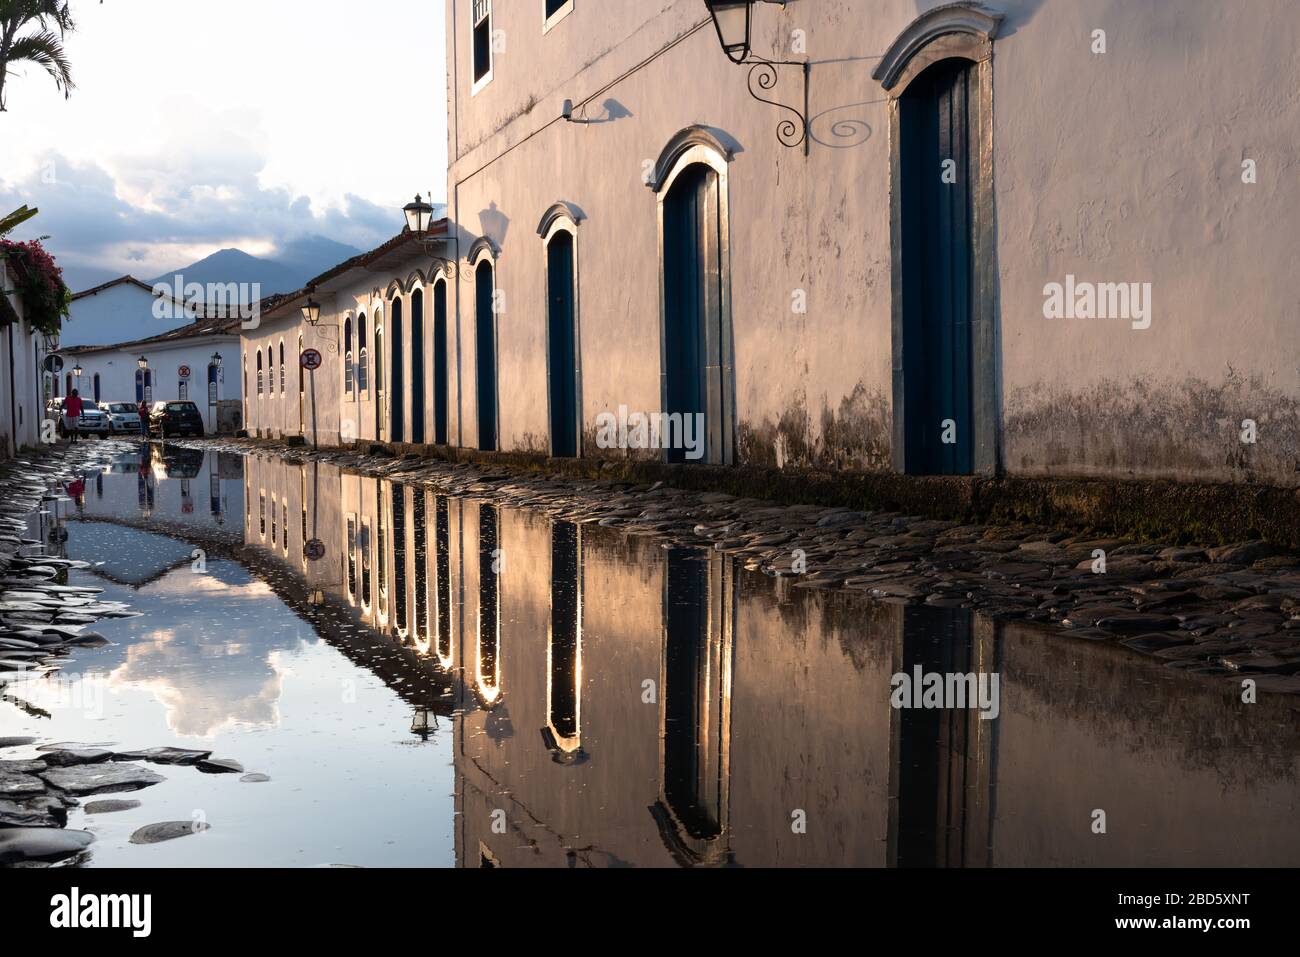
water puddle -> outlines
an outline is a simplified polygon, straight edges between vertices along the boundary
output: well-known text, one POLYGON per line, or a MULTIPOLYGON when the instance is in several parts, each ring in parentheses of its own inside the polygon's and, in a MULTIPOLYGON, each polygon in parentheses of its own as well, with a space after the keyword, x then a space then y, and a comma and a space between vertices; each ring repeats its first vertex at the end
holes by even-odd
MULTIPOLYGON (((679 866, 1296 865, 1300 860, 1297 724, 1285 698, 1242 704, 1239 687, 1190 678, 1107 648, 953 610, 874 602, 847 593, 801 589, 749 571, 718 552, 663 546, 651 538, 341 472, 330 466, 157 447, 121 457, 34 518, 29 532, 57 555, 91 563, 68 577, 141 614, 95 624, 108 646, 75 649, 56 673, 11 681, 0 704, 0 733, 131 750, 166 745, 214 752, 269 780, 161 766, 166 781, 124 797, 141 806, 108 814, 73 809, 68 825, 97 835, 84 864, 104 866, 679 866), (188 819, 211 825, 200 834, 145 847, 128 841, 138 827, 188 819)), ((5 759, 32 758, 35 748, 7 750, 5 759)))

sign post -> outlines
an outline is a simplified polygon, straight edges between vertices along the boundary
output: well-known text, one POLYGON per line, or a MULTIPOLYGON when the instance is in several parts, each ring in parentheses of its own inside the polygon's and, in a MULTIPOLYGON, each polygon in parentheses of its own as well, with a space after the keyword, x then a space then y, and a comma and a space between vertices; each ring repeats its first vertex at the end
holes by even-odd
POLYGON ((319 449, 316 407, 315 380, 314 382, 315 371, 323 365, 323 357, 320 351, 310 348, 302 351, 300 355, 300 366, 311 374, 311 394, 313 437, 313 447, 319 449))

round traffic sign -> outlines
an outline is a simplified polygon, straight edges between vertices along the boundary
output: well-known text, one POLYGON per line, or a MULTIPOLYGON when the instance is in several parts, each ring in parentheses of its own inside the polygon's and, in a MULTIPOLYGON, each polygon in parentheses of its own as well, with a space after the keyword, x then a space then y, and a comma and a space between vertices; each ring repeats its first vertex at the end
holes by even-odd
POLYGON ((43 364, 45 371, 56 374, 62 371, 64 367, 64 362, 61 356, 53 354, 46 356, 43 364))
POLYGON ((323 363, 323 356, 317 349, 304 349, 300 356, 300 363, 303 369, 311 371, 315 371, 321 367, 323 363))
POLYGON ((183 379, 187 379, 191 377, 191 367, 187 365, 181 365, 178 370, 179 377, 183 379))

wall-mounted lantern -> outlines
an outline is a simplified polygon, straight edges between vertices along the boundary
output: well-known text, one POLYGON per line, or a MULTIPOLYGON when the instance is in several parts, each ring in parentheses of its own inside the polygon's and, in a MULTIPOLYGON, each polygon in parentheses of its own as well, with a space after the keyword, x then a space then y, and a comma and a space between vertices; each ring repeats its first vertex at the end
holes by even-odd
MULTIPOLYGON (((808 156, 810 134, 808 117, 809 109, 810 65, 805 61, 772 61, 752 54, 753 6, 760 0, 705 0, 723 51, 734 64, 751 66, 748 81, 749 92, 755 100, 792 113, 798 119, 786 118, 777 125, 777 137, 782 144, 791 148, 802 146, 808 156), (799 68, 803 75, 804 91, 802 110, 768 98, 759 93, 772 90, 779 82, 777 67, 790 66, 799 68)), ((786 0, 761 0, 767 3, 777 3, 784 7, 786 0)))
POLYGON ((402 208, 406 219, 407 230, 414 235, 424 250, 433 260, 433 272, 443 268, 449 277, 455 277, 458 273, 458 263, 439 254, 444 250, 446 236, 428 236, 432 223, 434 207, 423 200, 421 194, 417 193, 413 202, 402 208))
POLYGON ((719 39, 724 51, 732 61, 738 64, 744 63, 750 53, 750 45, 752 25, 752 0, 706 0, 706 4, 712 17, 719 39))
POLYGON ((222 355, 218 352, 215 352, 211 358, 212 365, 219 369, 222 367, 224 360, 222 355))
POLYGON ((315 327, 320 322, 321 305, 309 296, 308 300, 301 308, 302 319, 310 326, 315 327))
POLYGON ((146 357, 142 356, 137 361, 138 366, 140 370, 147 370, 148 366, 148 361, 146 357))

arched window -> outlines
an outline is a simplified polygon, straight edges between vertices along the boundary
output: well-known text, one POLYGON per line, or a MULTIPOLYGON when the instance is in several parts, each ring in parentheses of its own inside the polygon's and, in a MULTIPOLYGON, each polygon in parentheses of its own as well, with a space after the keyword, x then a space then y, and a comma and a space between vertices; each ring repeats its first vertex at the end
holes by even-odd
POLYGON ((267 394, 274 394, 276 390, 275 383, 276 371, 274 351, 273 347, 268 344, 267 353, 267 367, 268 371, 267 386, 267 394))
POLYGON ((368 391, 368 349, 366 315, 363 311, 357 315, 357 339, 356 388, 360 394, 368 391))
POLYGON ((344 327, 344 383, 345 393, 350 395, 354 393, 353 336, 352 318, 350 314, 345 320, 344 327))
POLYGON ((663 364, 662 407, 668 418, 664 439, 668 461, 732 464, 735 452, 735 383, 731 309, 728 192, 728 163, 732 154, 710 131, 692 126, 676 135, 660 156, 650 185, 659 195, 659 224, 662 285, 660 307, 663 364))
POLYGON ((286 390, 285 348, 283 340, 280 341, 279 348, 280 376, 279 384, 280 392, 283 394, 286 390))
POLYGON ((96 373, 93 377, 93 398, 96 403, 101 402, 101 385, 100 374, 96 373))
POLYGON ((387 392, 385 378, 385 362, 384 313, 377 309, 373 317, 373 327, 371 356, 373 356, 373 388, 375 395, 376 437, 383 437, 385 428, 387 392))
POLYGON ((263 364, 263 357, 260 348, 257 353, 256 373, 257 383, 257 395, 260 397, 263 393, 263 381, 264 377, 263 364))

